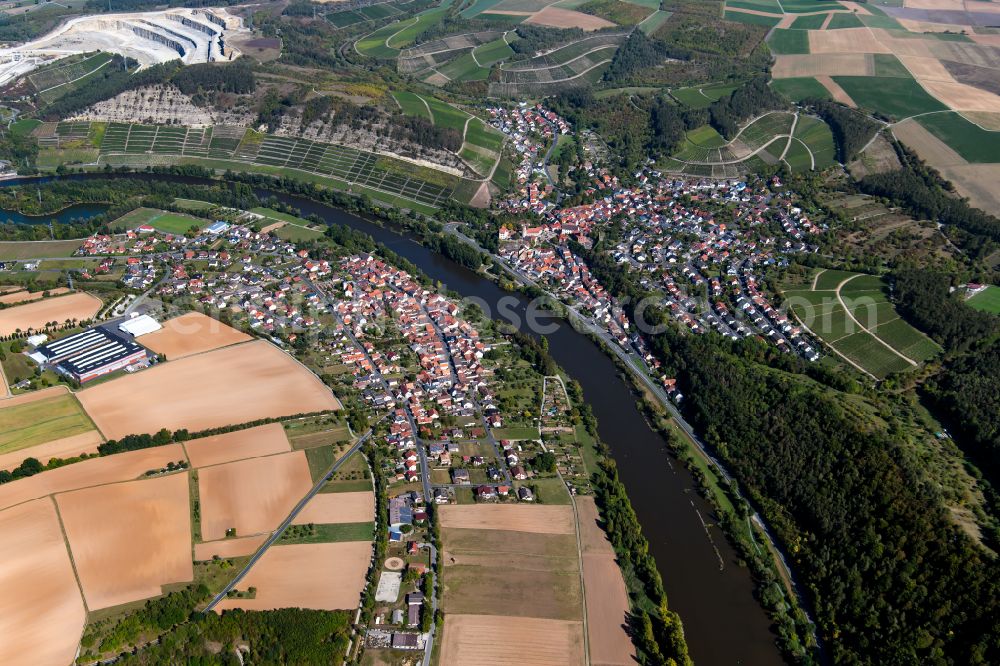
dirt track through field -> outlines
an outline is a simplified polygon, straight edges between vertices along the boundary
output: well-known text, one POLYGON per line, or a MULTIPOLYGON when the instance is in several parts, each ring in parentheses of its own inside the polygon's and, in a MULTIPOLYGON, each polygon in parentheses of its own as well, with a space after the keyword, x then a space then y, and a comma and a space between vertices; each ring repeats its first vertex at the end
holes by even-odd
POLYGON ((188 441, 183 444, 192 466, 196 468, 220 464, 248 458, 266 456, 290 451, 291 447, 285 434, 284 428, 279 422, 252 428, 188 441))
POLYGON ((204 540, 225 539, 227 529, 235 528, 237 536, 247 536, 274 530, 311 488, 312 484, 304 451, 297 451, 263 458, 253 458, 200 469, 197 473, 201 508, 201 535, 204 540))
POLYGON ((253 554, 267 539, 267 534, 247 537, 226 539, 203 543, 194 544, 194 559, 198 561, 207 561, 216 556, 223 558, 237 557, 253 554))
POLYGON ((188 476, 186 472, 161 477, 83 489, 55 496, 84 595, 91 611, 151 597, 162 593, 161 585, 193 580, 188 476))
POLYGON ((99 310, 102 304, 100 299, 86 293, 79 292, 63 296, 36 301, 0 310, 0 336, 10 335, 19 330, 24 332, 30 329, 37 330, 54 321, 62 325, 66 319, 74 319, 80 321, 92 318, 99 310))
POLYGON ((193 432, 215 427, 250 422, 258 419, 339 409, 340 405, 329 390, 317 377, 291 357, 266 341, 253 341, 158 365, 148 370, 116 379, 81 391, 78 396, 85 409, 107 438, 119 438, 127 434, 155 432, 164 427, 172 430, 186 428, 193 432))
POLYGON ((605 533, 598 524, 598 511, 593 497, 577 497, 576 502, 579 518, 580 537, 582 545, 582 562, 587 613, 587 625, 591 662, 595 664, 621 666, 630 666, 635 663, 635 650, 626 628, 630 607, 628 593, 612 546, 605 533))
POLYGON ((37 666, 41 664, 69 665, 73 660, 86 618, 86 611, 60 527, 55 506, 50 498, 44 498, 0 512, 0 530, 4 536, 0 543, 0 622, 0 662, 6 666, 37 666))
POLYGON ((164 322, 161 330, 141 336, 140 342, 153 351, 165 355, 168 360, 176 360, 194 354, 208 351, 230 345, 251 340, 250 336, 201 313, 190 312, 164 322))
POLYGON ((575 666, 584 664, 582 623, 529 617, 447 614, 445 620, 440 658, 440 664, 494 664, 508 666, 575 666), (504 646, 499 652, 497 646, 504 646))
POLYGON ((226 609, 265 610, 293 607, 322 610, 344 610, 358 607, 372 553, 371 541, 289 545, 271 546, 240 583, 238 589, 257 588, 255 599, 225 599, 215 606, 214 610, 220 613, 226 609))
POLYGON ((456 528, 506 530, 545 534, 575 534, 575 521, 571 507, 567 505, 508 505, 483 504, 479 505, 448 505, 440 508, 440 522, 442 528, 456 528))
POLYGON ((0 485, 0 509, 53 493, 61 493, 87 487, 136 479, 149 470, 162 468, 169 462, 185 461, 184 451, 178 443, 164 446, 122 453, 80 462, 0 485))
POLYGON ((292 522, 295 526, 311 523, 324 524, 372 522, 375 518, 375 504, 374 493, 369 491, 360 492, 328 493, 320 493, 314 496, 292 522))

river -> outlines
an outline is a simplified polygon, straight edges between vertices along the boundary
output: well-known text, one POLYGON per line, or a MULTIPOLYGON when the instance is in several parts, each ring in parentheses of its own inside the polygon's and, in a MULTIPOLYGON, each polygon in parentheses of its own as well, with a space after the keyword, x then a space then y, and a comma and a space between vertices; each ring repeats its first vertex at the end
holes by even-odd
MULTIPOLYGON (((692 659, 699 665, 726 666, 741 664, 759 666, 784 663, 768 618, 754 596, 751 576, 716 525, 711 505, 698 494, 696 483, 687 470, 667 453, 663 440, 648 424, 636 404, 639 399, 614 363, 592 340, 559 319, 544 318, 552 330, 545 334, 551 355, 580 385, 598 420, 601 439, 608 444, 660 571, 671 608, 681 615, 692 659)), ((259 189, 257 194, 263 198, 272 196, 309 214, 317 214, 329 223, 345 225, 368 234, 420 268, 426 274, 466 298, 480 299, 495 317, 502 299, 511 305, 502 310, 525 322, 528 299, 520 295, 514 297, 487 279, 422 246, 406 232, 385 227, 340 210, 302 198, 259 189)), ((186 183, 209 182, 179 177, 170 179, 186 183)), ((105 178, 114 176, 95 174, 69 178, 105 178)))
POLYGON ((74 204, 54 213, 39 215, 26 215, 16 211, 0 209, 0 223, 12 223, 33 225, 42 224, 47 224, 52 221, 62 224, 89 219, 105 212, 108 208, 108 204, 88 204, 74 204))

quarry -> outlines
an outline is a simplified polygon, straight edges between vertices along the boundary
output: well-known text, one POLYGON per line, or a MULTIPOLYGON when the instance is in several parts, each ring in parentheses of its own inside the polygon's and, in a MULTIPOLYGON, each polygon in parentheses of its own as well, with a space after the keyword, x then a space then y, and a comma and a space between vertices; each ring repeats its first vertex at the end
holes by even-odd
POLYGON ((188 64, 233 60, 241 54, 228 41, 236 34, 249 34, 240 17, 231 15, 225 8, 175 8, 162 11, 102 14, 72 18, 39 39, 20 45, 0 49, 0 86, 56 59, 70 55, 100 51, 119 54, 134 59, 143 67, 176 59, 188 64))

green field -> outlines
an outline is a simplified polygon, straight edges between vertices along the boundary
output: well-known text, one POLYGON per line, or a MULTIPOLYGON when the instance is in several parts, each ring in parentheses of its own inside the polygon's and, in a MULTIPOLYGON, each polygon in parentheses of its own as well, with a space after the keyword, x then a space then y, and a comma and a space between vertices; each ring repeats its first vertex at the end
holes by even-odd
POLYGON ((279 543, 284 545, 360 541, 369 541, 373 539, 375 522, 363 522, 360 523, 318 524, 289 526, 280 538, 279 543))
POLYGON ((408 91, 392 91, 392 95, 399 105, 403 112, 407 115, 422 117, 428 120, 432 120, 428 107, 418 95, 408 91))
POLYGON ((500 61, 513 56, 514 52, 504 38, 501 38, 478 46, 473 49, 472 53, 481 66, 487 68, 500 61))
POLYGON ((782 10, 777 0, 731 0, 726 3, 726 8, 730 7, 781 14, 782 10))
POLYGON ((938 345, 899 317, 887 296, 887 286, 880 277, 845 271, 826 269, 814 274, 815 286, 809 281, 805 287, 783 290, 795 316, 828 345, 858 366, 877 378, 881 379, 892 373, 910 370, 915 367, 910 361, 919 364, 937 355, 941 350, 938 345), (849 313, 840 302, 847 305, 849 313))
POLYGON ((881 77, 913 78, 911 74, 897 57, 891 54, 873 54, 874 67, 875 75, 881 77))
POLYGON ((776 17, 748 14, 742 12, 724 11, 724 20, 755 25, 760 25, 768 27, 773 27, 779 23, 781 19, 776 17))
POLYGON ((493 433, 496 439, 515 440, 531 439, 534 440, 539 438, 539 432, 537 428, 531 427, 509 427, 507 428, 494 429, 493 433))
POLYGON ((35 119, 21 119, 11 123, 10 128, 9 128, 12 135, 19 137, 27 136, 29 134, 37 127, 43 123, 39 120, 35 119))
POLYGON ((915 115, 934 111, 947 110, 943 104, 931 96, 912 78, 869 77, 849 76, 837 76, 832 79, 837 82, 859 106, 899 120, 915 115))
POLYGON ((772 52, 776 54, 809 54, 808 32, 802 30, 780 29, 775 29, 768 39, 768 45, 772 52))
POLYGON ((835 13, 827 27, 827 29, 839 29, 863 27, 863 24, 859 18, 852 13, 835 13))
POLYGON ((813 77, 798 77, 796 78, 778 79, 772 80, 771 87, 792 101, 796 103, 808 98, 828 99, 832 98, 829 91, 813 77))
POLYGON ((727 140, 723 137, 710 125, 705 125, 689 131, 686 136, 688 141, 699 146, 709 148, 717 148, 726 144, 727 140))
POLYGON ((697 87, 690 87, 671 90, 670 93, 674 98, 686 105, 695 108, 706 108, 715 101, 726 95, 732 93, 738 86, 734 85, 720 84, 716 84, 697 87))
POLYGON ((454 129, 460 132, 464 132, 466 121, 471 115, 447 103, 428 95, 422 97, 430 108, 432 113, 435 126, 454 129))
POLYGON ((791 28, 798 30, 817 30, 821 28, 827 18, 827 14, 817 14, 813 15, 806 15, 797 17, 792 23, 791 28))
POLYGON ((83 239, 78 240, 38 241, 0 241, 0 260, 22 259, 30 259, 57 256, 71 256, 80 246, 83 239))
POLYGON ((0 454, 6 454, 44 443, 94 430, 96 428, 75 397, 69 394, 0 409, 0 454))
POLYGON ((809 13, 821 11, 843 11, 844 7, 837 2, 833 2, 821 0, 781 0, 781 7, 784 13, 788 14, 799 13, 809 13))
POLYGON ((1000 131, 986 131, 955 112, 925 115, 917 119, 919 123, 970 162, 977 163, 995 163, 1000 161, 1000 131))
POLYGON ((415 17, 391 23, 378 29, 359 39, 355 44, 355 48, 360 54, 379 59, 394 59, 399 53, 398 49, 387 46, 387 40, 408 25, 414 25, 417 19, 415 17))
POLYGON ((800 114, 794 133, 794 137, 804 143, 812 154, 816 170, 821 170, 833 164, 835 156, 835 147, 832 132, 828 125, 820 119, 800 114))
POLYGON ((144 224, 150 224, 158 230, 168 233, 182 235, 193 227, 202 227, 208 224, 206 220, 183 214, 147 208, 138 208, 115 220, 112 224, 117 229, 133 229, 144 224))
POLYGON ((665 24, 672 14, 672 12, 661 10, 657 10, 636 26, 645 34, 650 35, 656 32, 659 28, 665 24))
POLYGON ((975 309, 996 314, 1000 314, 1000 287, 990 285, 984 290, 976 294, 967 300, 968 304, 975 309))

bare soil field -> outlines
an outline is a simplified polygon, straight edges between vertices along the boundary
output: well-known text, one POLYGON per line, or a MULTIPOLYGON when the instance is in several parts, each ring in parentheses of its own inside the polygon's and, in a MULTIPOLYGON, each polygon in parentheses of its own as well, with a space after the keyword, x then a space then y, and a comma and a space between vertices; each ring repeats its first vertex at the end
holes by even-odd
POLYGON ((6 666, 36 666, 40 664, 70 665, 73 661, 86 618, 86 612, 52 499, 45 498, 0 511, 0 529, 5 537, 0 542, 0 587, 3 591, 0 606, 0 662, 6 666))
POLYGON ((579 28, 586 31, 592 31, 615 26, 615 24, 602 18, 576 11, 552 6, 548 6, 529 17, 524 23, 559 28, 579 28))
POLYGON ((986 35, 968 35, 977 44, 995 47, 1000 47, 1000 34, 990 34, 986 35))
POLYGON ((253 428, 187 441, 184 445, 192 466, 197 468, 220 464, 249 458, 265 456, 287 452, 291 450, 284 428, 279 422, 253 428))
POLYGON ((95 430, 73 435, 5 454, 0 455, 0 469, 9 470, 19 465, 28 457, 33 457, 37 459, 45 466, 51 458, 69 458, 85 453, 96 453, 98 445, 104 441, 99 432, 95 430))
POLYGON ((848 28, 839 30, 819 31, 809 31, 808 36, 810 54, 841 53, 890 53, 890 49, 874 37, 873 31, 867 28, 848 28))
POLYGON ((1000 180, 1000 164, 968 164, 960 165, 944 166, 939 168, 943 175, 954 184, 960 194, 969 198, 972 205, 989 212, 1000 210, 1000 193, 997 189, 997 184, 1000 180))
POLYGON ((936 58, 903 55, 898 57, 903 64, 912 75, 919 80, 956 81, 951 74, 941 61, 936 58))
POLYGON ((572 507, 567 505, 497 505, 482 504, 478 505, 447 505, 440 508, 441 527, 495 530, 506 530, 545 534, 575 534, 575 523, 572 507))
POLYGON ((252 554, 267 540, 267 534, 247 537, 226 539, 203 543, 195 543, 194 548, 194 560, 199 561, 207 561, 216 556, 223 558, 238 557, 252 554))
POLYGON ((627 666, 635 663, 635 653, 633 644, 625 628, 626 620, 630 610, 628 593, 612 545, 598 523, 599 513, 592 497, 578 497, 576 501, 579 518, 580 537, 583 551, 582 561, 588 622, 587 626, 591 661, 595 664, 627 666))
POLYGON ((963 157, 926 129, 915 120, 910 119, 896 125, 892 128, 893 136, 916 152, 919 157, 935 167, 949 166, 966 164, 967 162, 963 157))
POLYGON ((162 585, 193 580, 188 476, 186 472, 161 477, 95 487, 58 495, 56 500, 89 611, 105 608, 162 594, 162 585))
POLYGON ((227 529, 235 528, 237 536, 246 536, 274 530, 313 486, 303 450, 261 458, 253 458, 200 469, 198 473, 198 482, 201 507, 201 536, 205 540, 225 539, 227 529))
POLYGON ((976 1, 978 0, 965 0, 964 5, 964 9, 969 12, 996 13, 1000 13, 1000 5, 994 2, 986 0, 976 1))
POLYGON ((873 59, 870 54, 859 53, 849 54, 818 54, 776 55, 772 73, 775 79, 821 75, 832 76, 873 76, 875 72, 873 59))
POLYGON ((39 390, 14 396, 0 400, 0 408, 12 407, 67 394, 69 391, 68 386, 60 384, 61 385, 46 388, 39 390))
POLYGON ((946 61, 941 64, 953 78, 959 82, 968 85, 996 94, 1000 94, 1000 71, 994 68, 984 67, 950 61, 946 61))
POLYGON ((0 508, 4 508, 53 493, 62 493, 92 486, 139 479, 147 470, 163 468, 168 462, 176 462, 185 460, 184 450, 178 443, 164 446, 123 453, 80 462, 0 485, 0 508))
POLYGON ((857 108, 856 102, 848 95, 846 91, 829 76, 816 76, 816 80, 828 90, 834 100, 853 108, 857 108))
POLYGON ((40 299, 47 293, 51 296, 55 296, 68 293, 69 289, 64 287, 60 287, 45 291, 30 292, 25 290, 8 293, 4 293, 0 298, 0 302, 7 305, 19 303, 23 303, 33 301, 40 299))
POLYGON ((907 8, 933 10, 961 11, 965 11, 965 4, 963 0, 904 0, 903 6, 907 8))
POLYGON ((197 312, 190 312, 163 322, 163 328, 143 336, 140 343, 157 353, 164 354, 168 360, 176 360, 190 355, 209 351, 234 344, 251 340, 251 336, 245 334, 217 320, 197 312))
POLYGON ((1000 112, 963 112, 961 115, 971 122, 976 124, 985 129, 993 131, 1000 131, 1000 112))
POLYGON ((78 396, 83 406, 107 438, 119 438, 127 434, 155 432, 164 427, 173 430, 184 428, 195 431, 226 425, 244 423, 263 418, 340 409, 340 404, 325 385, 307 369, 279 349, 264 341, 254 341, 167 363, 81 391, 78 396))
POLYGON ((925 80, 920 80, 921 85, 933 96, 952 109, 959 110, 991 112, 1000 109, 1000 96, 991 92, 956 82, 925 80))
POLYGON ((444 528, 442 532, 444 568, 442 574, 443 608, 446 613, 490 613, 542 617, 560 620, 580 620, 582 616, 582 596, 579 561, 575 534, 546 534, 493 529, 444 528), (492 598, 499 589, 504 590, 503 601, 485 606, 482 600, 492 598))
POLYGON ((283 221, 278 221, 265 226, 260 229, 260 233, 269 233, 278 229, 286 225, 287 223, 283 221))
POLYGON ((239 584, 240 591, 256 586, 256 594, 254 599, 225 599, 214 608, 218 612, 234 608, 249 610, 268 610, 282 608, 300 608, 322 610, 342 610, 358 608, 372 554, 371 542, 348 542, 271 546, 239 584))
POLYGON ((327 493, 319 493, 310 500, 292 522, 297 525, 312 523, 325 524, 371 522, 375 517, 375 504, 374 493, 369 491, 361 492, 327 493))
POLYGON ((32 329, 40 329, 50 322, 57 322, 61 325, 66 319, 83 320, 92 318, 99 310, 102 304, 99 298, 86 293, 79 292, 63 296, 36 301, 13 307, 0 310, 0 335, 10 335, 19 330, 23 332, 32 329))
POLYGON ((494 664, 506 666, 562 666, 584 664, 582 623, 525 617, 446 614, 440 656, 440 664, 494 664), (496 646, 504 646, 501 651, 496 646))

